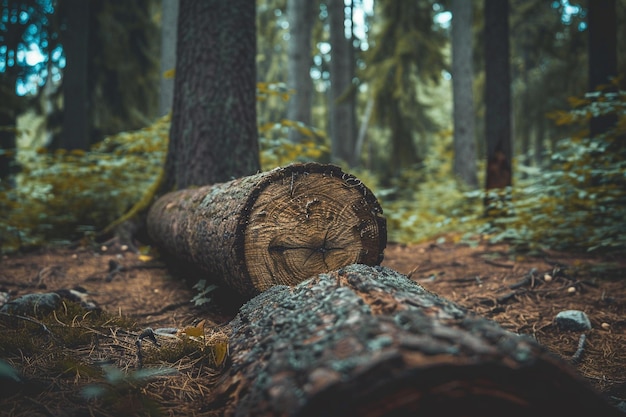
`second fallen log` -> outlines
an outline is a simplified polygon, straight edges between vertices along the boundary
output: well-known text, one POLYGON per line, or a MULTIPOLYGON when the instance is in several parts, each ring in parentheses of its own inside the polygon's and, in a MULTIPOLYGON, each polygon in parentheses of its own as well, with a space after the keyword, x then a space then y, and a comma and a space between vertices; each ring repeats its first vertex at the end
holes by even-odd
POLYGON ((277 284, 294 285, 316 274, 331 271, 353 263, 360 263, 372 266, 380 264, 386 244, 386 225, 381 208, 372 192, 355 177, 332 165, 310 163, 296 164, 224 183, 173 192, 163 196, 152 205, 148 215, 148 232, 157 245, 180 259, 193 264, 212 277, 227 285, 245 297, 251 297, 277 284))

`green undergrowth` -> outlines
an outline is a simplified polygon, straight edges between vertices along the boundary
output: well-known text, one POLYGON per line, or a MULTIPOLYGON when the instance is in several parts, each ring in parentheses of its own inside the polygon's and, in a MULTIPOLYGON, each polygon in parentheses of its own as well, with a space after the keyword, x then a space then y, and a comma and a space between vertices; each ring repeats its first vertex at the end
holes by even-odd
MULTIPOLYGON (((76 150, 72 151, 60 150, 50 152, 44 148, 34 149, 18 149, 17 157, 22 170, 15 178, 16 186, 11 188, 0 188, 0 252, 8 252, 51 244, 61 244, 80 239, 91 240, 97 233, 118 223, 139 207, 145 207, 151 201, 161 177, 169 140, 170 115, 159 119, 153 124, 137 131, 124 132, 108 137, 91 147, 89 151, 76 150)), ((267 170, 293 162, 301 162, 328 159, 328 150, 324 134, 314 128, 289 120, 282 120, 278 122, 262 122, 259 127, 262 169, 267 170), (288 129, 297 129, 304 139, 298 143, 292 143, 287 140, 288 129)), ((280 84, 259 83, 258 97, 260 101, 267 96, 278 96, 283 100, 289 97, 280 84)))
POLYGON ((97 410, 94 415, 159 415, 161 409, 159 391, 167 384, 164 378, 184 376, 171 384, 178 385, 198 375, 205 366, 214 369, 223 363, 228 353, 228 338, 223 333, 204 336, 204 327, 197 338, 184 333, 196 334, 199 328, 193 327, 183 330, 177 335, 166 338, 159 335, 160 343, 138 343, 139 335, 144 334, 133 320, 100 311, 87 311, 78 304, 64 300, 54 311, 27 316, 0 313, 0 380, 14 382, 0 393, 0 399, 13 397, 16 407, 25 409, 16 415, 34 415, 28 411, 32 404, 24 398, 46 392, 40 398, 49 411, 62 403, 65 410, 97 410), (134 404, 133 409, 127 409, 130 403, 134 404), (157 384, 146 388, 152 382, 157 384))
POLYGON ((169 117, 164 117, 152 125, 138 131, 124 132, 107 138, 91 147, 87 152, 79 150, 49 152, 45 149, 19 149, 18 159, 22 169, 16 178, 16 187, 0 191, 0 211, 8 213, 0 219, 0 243, 4 251, 21 249, 51 243, 62 243, 93 234, 123 214, 141 198, 158 177, 166 153, 169 128, 169 117))
MULTIPOLYGON (((485 217, 483 203, 486 194, 481 190, 467 190, 452 174, 452 134, 443 132, 431 145, 426 158, 418 168, 406 170, 395 178, 382 178, 367 169, 344 167, 370 188, 381 202, 388 224, 388 241, 404 243, 420 242, 438 237, 472 244, 480 234, 496 242, 508 242, 519 248, 537 249, 546 248, 583 251, 625 251, 626 245, 626 92, 604 90, 591 93, 582 98, 571 99, 572 110, 553 113, 557 125, 581 125, 580 134, 560 140, 556 149, 551 150, 549 166, 540 168, 515 165, 514 187, 505 191, 506 199, 497 198, 499 216, 485 217), (605 134, 591 139, 585 129, 591 115, 614 115, 617 120, 615 127, 605 134)), ((92 236, 151 197, 160 177, 167 149, 170 121, 168 116, 143 129, 114 135, 95 145, 88 152, 74 151, 19 150, 18 157, 23 170, 16 177, 17 187, 0 191, 0 226, 0 250, 9 251, 92 236)), ((294 162, 329 161, 329 143, 323 132, 294 121, 282 120, 278 122, 260 121, 259 128, 262 169, 266 170, 294 162), (302 142, 294 143, 287 140, 289 129, 297 129, 303 136, 302 142)), ((278 84, 259 84, 258 96, 261 103, 266 96, 287 100, 290 93, 278 84)), ((484 165, 479 164, 479 179, 481 184, 484 165)))
POLYGON ((78 304, 73 302, 64 301, 57 309, 49 313, 32 317, 18 317, 3 313, 0 317, 0 328, 2 336, 0 340, 0 356, 4 358, 23 355, 28 356, 46 355, 53 354, 62 360, 64 356, 64 349, 92 344, 100 332, 109 333, 109 328, 122 328, 133 331, 137 325, 133 321, 122 316, 113 316, 103 312, 95 311, 87 311, 78 304))
POLYGON ((453 152, 451 135, 444 132, 431 146, 430 151, 419 168, 404 171, 397 177, 386 179, 387 184, 382 186, 382 179, 370 171, 356 168, 350 171, 373 191, 383 208, 387 223, 389 241, 401 243, 416 243, 446 235, 457 241, 473 233, 481 222, 482 200, 477 196, 467 197, 468 190, 452 173, 453 152))
MULTIPOLYGON (((514 186, 486 195, 484 190, 468 190, 452 176, 452 138, 445 135, 434 142, 424 163, 420 169, 404 171, 399 177, 390 180, 390 186, 381 187, 379 178, 366 171, 356 173, 374 192, 381 202, 388 222, 389 240, 402 243, 417 242, 438 238, 475 245, 478 235, 494 243, 507 242, 516 250, 539 250, 547 248, 558 250, 602 252, 626 252, 626 92, 622 90, 612 91, 606 88, 571 100, 572 110, 555 112, 551 115, 557 125, 579 126, 579 134, 558 141, 556 148, 550 151, 549 163, 542 168, 524 166, 514 161, 514 186), (591 116, 613 115, 618 122, 605 134, 590 138, 587 126, 591 116), (487 198, 494 202, 487 217, 483 201, 487 198)), ((484 161, 479 166, 479 181, 483 183, 484 161)))
POLYGON ((482 231, 492 236, 492 240, 509 242, 520 247, 583 251, 612 252, 624 252, 626 248, 626 91, 606 89, 587 94, 584 98, 574 98, 570 100, 573 107, 572 111, 556 112, 552 115, 558 125, 574 125, 580 127, 579 134, 560 140, 550 159, 550 166, 544 169, 525 168, 526 179, 519 180, 510 191, 511 198, 499 207, 502 215, 485 224, 482 231), (616 121, 614 127, 602 135, 590 138, 587 127, 591 116, 613 115, 616 121))

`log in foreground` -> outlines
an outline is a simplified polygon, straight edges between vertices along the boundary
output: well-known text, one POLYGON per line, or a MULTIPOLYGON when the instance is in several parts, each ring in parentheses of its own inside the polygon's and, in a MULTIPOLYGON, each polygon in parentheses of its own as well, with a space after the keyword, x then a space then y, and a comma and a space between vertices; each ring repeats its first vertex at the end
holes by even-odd
POLYGON ((245 297, 251 297, 277 284, 293 285, 319 273, 331 271, 353 263, 380 265, 386 243, 386 225, 381 208, 372 192, 355 177, 332 165, 310 164, 296 164, 224 183, 169 193, 163 196, 152 205, 147 220, 149 233, 156 244, 179 259, 192 263, 208 274, 224 283, 245 297))
POLYGON ((221 415, 236 416, 468 416, 617 416, 622 415, 586 384, 569 365, 549 352, 529 337, 515 334, 486 319, 475 316, 454 304, 427 291, 403 275, 387 268, 352 265, 337 271, 311 278, 294 287, 276 286, 246 303, 230 324, 230 360, 210 400, 210 407, 221 415))

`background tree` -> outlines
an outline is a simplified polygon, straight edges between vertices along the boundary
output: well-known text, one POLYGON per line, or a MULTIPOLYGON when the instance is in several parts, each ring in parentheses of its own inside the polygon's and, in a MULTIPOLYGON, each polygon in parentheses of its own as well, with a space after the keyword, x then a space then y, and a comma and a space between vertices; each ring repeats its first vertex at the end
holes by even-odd
MULTIPOLYGON (((311 124, 313 85, 310 74, 312 63, 312 31, 314 20, 317 16, 315 12, 315 2, 308 0, 287 0, 287 11, 289 22, 288 67, 287 84, 289 89, 295 89, 295 94, 291 97, 287 112, 287 119, 300 122, 307 125, 311 124)), ((289 133, 289 141, 296 142, 301 140, 302 136, 297 129, 291 129, 289 133)))
POLYGON ((89 95, 89 70, 90 9, 91 1, 77 0, 62 0, 61 5, 65 20, 66 29, 62 33, 62 43, 64 47, 67 63, 64 70, 63 89, 64 106, 63 111, 63 123, 62 132, 58 146, 65 149, 88 149, 92 141, 91 102, 89 95))
POLYGON ((162 0, 161 23, 161 46, 160 77, 159 116, 165 115, 171 111, 172 107, 174 87, 174 77, 166 76, 165 73, 175 68, 176 58, 176 49, 177 27, 179 0, 162 0))
POLYGON ((40 83, 36 86, 29 85, 28 80, 31 76, 40 80, 46 78, 46 74, 52 66, 58 64, 58 60, 51 59, 31 61, 27 59, 28 53, 34 51, 32 45, 36 45, 38 51, 46 55, 58 46, 58 41, 52 28, 53 10, 51 5, 33 0, 10 1, 6 0, 2 3, 2 13, 0 17, 0 180, 6 187, 9 183, 8 179, 18 170, 15 158, 17 151, 16 145, 17 117, 28 105, 27 95, 33 95, 40 83))
POLYGON ((346 21, 351 19, 351 14, 347 17, 344 0, 327 0, 331 51, 330 70, 330 94, 329 113, 330 117, 329 130, 331 141, 331 159, 335 161, 344 161, 350 166, 356 165, 359 156, 355 155, 356 133, 355 104, 355 86, 353 82, 355 65, 354 58, 354 50, 352 43, 351 24, 349 33, 346 37, 346 21))
POLYGON ((476 164, 475 121, 473 88, 472 41, 472 3, 465 0, 452 0, 451 9, 453 16, 451 36, 452 40, 452 72, 454 105, 453 109, 454 131, 454 172, 464 183, 473 188, 477 188, 478 184, 476 164))
POLYGON ((545 117, 556 109, 569 107, 568 97, 585 93, 587 77, 586 66, 587 43, 585 10, 579 5, 566 4, 565 2, 545 2, 541 0, 511 0, 510 15, 510 32, 517 35, 510 37, 513 116, 513 129, 515 140, 514 151, 523 163, 541 165, 550 159, 547 152, 556 149, 556 139, 568 134, 568 130, 563 126, 557 126, 545 117), (571 71, 571 68, 579 68, 579 71, 571 71), (561 76, 565 72, 569 73, 567 77, 561 76))
POLYGON ((384 0, 377 2, 379 26, 372 39, 373 47, 366 52, 364 59, 366 67, 363 76, 374 99, 373 121, 389 129, 390 133, 389 142, 391 153, 387 166, 392 168, 385 175, 398 175, 402 169, 409 168, 423 161, 427 134, 436 131, 437 127, 427 110, 426 97, 422 97, 424 85, 439 83, 442 71, 446 66, 443 51, 447 41, 445 32, 433 24, 434 12, 433 3, 429 1, 419 2, 407 0, 384 0), (419 138, 421 145, 419 151, 416 142, 419 138))
POLYGON ((235 0, 227 2, 214 0, 208 1, 181 2, 179 11, 174 102, 168 154, 165 175, 165 190, 225 181, 233 178, 252 174, 260 169, 257 136, 256 113, 256 78, 255 65, 256 43, 255 20, 255 2, 251 0, 235 0))
POLYGON ((485 69, 486 89, 485 102, 486 106, 485 123, 485 130, 487 154, 486 190, 508 187, 512 184, 512 144, 510 119, 511 111, 511 97, 510 90, 511 86, 509 62, 509 27, 508 23, 509 15, 509 5, 508 0, 485 0, 484 12, 485 18, 485 27, 484 31, 485 43, 485 69))
MULTIPOLYGON (((158 114, 159 92, 159 67, 157 58, 160 44, 160 32, 156 21, 160 4, 157 0, 138 0, 130 3, 59 0, 57 19, 65 29, 61 31, 68 40, 70 49, 66 60, 70 75, 62 80, 71 83, 63 89, 70 95, 65 95, 63 112, 69 137, 73 135, 84 144, 80 146, 63 142, 64 138, 58 138, 51 144, 50 148, 77 147, 87 148, 91 143, 98 142, 106 136, 133 129, 138 129, 151 123, 158 114), (73 125, 82 119, 86 125, 86 133, 81 133, 73 125), (80 46, 82 53, 75 48, 80 46), (82 16, 77 15, 82 9, 82 16)), ((77 126, 83 132, 85 127, 77 126)))
POLYGON ((0 75, 0 98, 3 104, 0 108, 0 183, 3 187, 9 185, 11 176, 15 173, 17 168, 15 160, 16 148, 16 131, 15 124, 18 111, 23 104, 15 94, 15 84, 16 78, 8 71, 0 75))
POLYGON ((151 123, 158 114, 160 76, 159 53, 161 34, 158 25, 158 12, 162 3, 158 0, 138 0, 131 2, 93 2, 93 11, 90 15, 90 23, 93 35, 90 39, 90 47, 91 57, 89 71, 91 102, 99 104, 92 107, 93 132, 94 140, 99 141, 105 136, 128 130, 138 129, 151 123))
MULTIPOLYGON (((603 85, 608 85, 617 74, 617 20, 615 0, 589 0, 588 5, 588 22, 589 26, 588 41, 588 68, 589 73, 588 88, 592 91, 603 85)), ((606 132, 616 123, 617 117, 613 114, 590 118, 590 135, 595 136, 606 132)))

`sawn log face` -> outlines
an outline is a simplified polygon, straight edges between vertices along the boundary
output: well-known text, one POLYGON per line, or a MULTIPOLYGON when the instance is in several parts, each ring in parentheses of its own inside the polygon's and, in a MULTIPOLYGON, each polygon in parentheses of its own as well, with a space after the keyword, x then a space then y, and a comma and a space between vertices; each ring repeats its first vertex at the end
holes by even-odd
POLYGON ((148 215, 148 233, 158 245, 178 258, 193 264, 246 297, 250 297, 277 284, 293 285, 319 273, 331 271, 353 263, 380 265, 386 243, 386 225, 381 208, 372 192, 356 178, 335 166, 310 163, 296 164, 224 183, 169 193, 153 203, 148 215))
POLYGON ((530 338, 507 331, 494 322, 475 316, 454 304, 431 293, 401 274, 387 268, 352 265, 335 272, 321 274, 294 287, 277 286, 249 301, 230 324, 230 362, 209 401, 211 407, 226 415, 245 416, 432 416, 436 415, 493 416, 561 416, 620 415, 580 379, 566 363, 554 356, 530 338))

